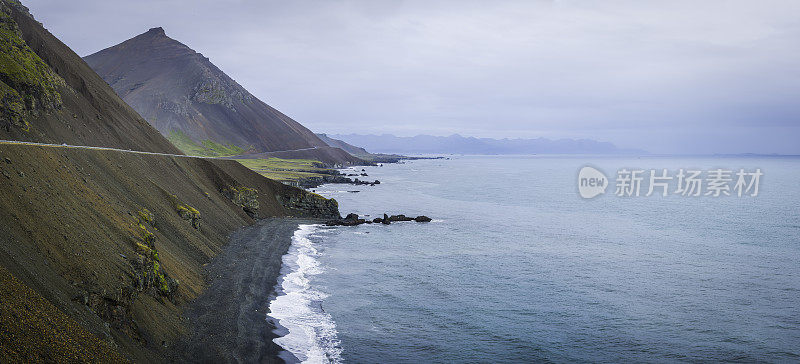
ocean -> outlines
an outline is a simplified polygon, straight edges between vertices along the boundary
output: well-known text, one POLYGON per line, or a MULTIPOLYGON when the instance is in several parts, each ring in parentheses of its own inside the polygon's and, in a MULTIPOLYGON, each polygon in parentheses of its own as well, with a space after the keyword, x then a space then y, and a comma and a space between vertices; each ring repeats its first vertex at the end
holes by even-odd
POLYGON ((379 217, 383 214, 429 215, 434 221, 336 227, 304 226, 296 232, 290 252, 284 257, 283 276, 270 310, 287 335, 275 341, 302 361, 374 363, 467 362, 559 362, 800 361, 800 158, 756 157, 451 156, 447 159, 421 160, 364 168, 370 179, 382 181, 376 186, 324 185, 315 192, 338 200, 341 212, 379 217), (685 196, 674 193, 679 169, 707 171, 732 170, 730 196, 685 196), (583 166, 591 166, 608 176, 607 192, 591 199, 580 198, 577 175, 583 166), (640 196, 616 196, 615 188, 620 170, 644 170, 640 196), (755 197, 752 189, 740 197, 733 188, 738 170, 762 172, 755 197), (674 178, 665 198, 660 190, 646 197, 651 168, 661 174, 665 168, 674 178))

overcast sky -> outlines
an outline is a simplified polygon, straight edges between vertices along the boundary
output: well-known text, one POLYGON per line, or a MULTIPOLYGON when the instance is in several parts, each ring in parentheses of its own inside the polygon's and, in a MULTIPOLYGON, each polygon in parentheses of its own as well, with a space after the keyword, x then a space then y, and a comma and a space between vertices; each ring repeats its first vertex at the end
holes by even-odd
POLYGON ((391 133, 405 137, 418 134, 508 137, 590 138, 658 153, 726 153, 747 152, 800 154, 800 0, 787 0, 551 1, 390 1, 136 0, 23 0, 37 19, 82 57, 161 25, 168 35, 202 53, 256 96, 315 131, 331 133, 391 133))

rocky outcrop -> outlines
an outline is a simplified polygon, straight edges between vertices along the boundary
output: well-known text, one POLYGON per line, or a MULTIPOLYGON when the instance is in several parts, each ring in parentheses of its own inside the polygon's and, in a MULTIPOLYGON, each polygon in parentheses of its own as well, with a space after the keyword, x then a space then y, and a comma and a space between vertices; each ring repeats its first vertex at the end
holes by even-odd
POLYGON ((363 224, 381 223, 387 225, 393 222, 415 221, 418 222, 429 222, 433 219, 423 215, 417 216, 416 218, 408 217, 402 214, 389 216, 384 213, 383 218, 377 218, 370 220, 359 218, 359 214, 351 213, 342 219, 336 219, 330 220, 325 223, 326 226, 355 226, 363 224))
POLYGON ((25 131, 29 129, 28 118, 32 115, 61 108, 62 99, 58 89, 65 87, 65 81, 54 72, 50 68, 27 44, 23 39, 19 28, 11 17, 11 6, 0 1, 0 125, 8 131, 15 126, 25 131))
POLYGON ((338 202, 334 199, 327 199, 317 194, 297 189, 294 193, 275 196, 278 201, 288 210, 292 212, 294 216, 301 217, 324 218, 330 218, 341 219, 338 208, 338 202))
POLYGON ((186 220, 190 220, 193 228, 199 229, 201 216, 199 211, 193 207, 183 203, 174 195, 170 195, 169 199, 176 211, 182 219, 186 220))
POLYGON ((354 226, 366 223, 372 223, 364 219, 359 218, 358 214, 350 213, 343 219, 331 220, 325 223, 329 226, 334 226, 338 225, 343 226, 354 226))
POLYGON ((258 195, 258 191, 254 189, 242 186, 237 187, 233 186, 230 186, 222 190, 222 194, 229 199, 235 204, 242 207, 242 208, 250 217, 255 217, 259 208, 258 195))
MULTIPOLYGON (((137 292, 148 292, 155 296, 164 296, 172 300, 177 289, 179 282, 171 278, 164 270, 161 264, 160 256, 155 244, 155 236, 149 229, 155 229, 155 217, 148 209, 143 209, 138 212, 138 226, 140 235, 135 240, 136 250, 136 256, 129 258, 130 262, 135 269, 134 286, 137 292)), ((199 226, 199 211, 197 214, 198 223, 197 229, 199 226)))
POLYGON ((381 183, 379 180, 369 181, 360 180, 359 178, 352 179, 347 176, 340 174, 335 174, 340 172, 334 170, 335 173, 331 174, 327 174, 320 176, 306 177, 299 180, 299 186, 306 188, 314 188, 324 184, 334 183, 339 184, 366 185, 373 186, 381 183))

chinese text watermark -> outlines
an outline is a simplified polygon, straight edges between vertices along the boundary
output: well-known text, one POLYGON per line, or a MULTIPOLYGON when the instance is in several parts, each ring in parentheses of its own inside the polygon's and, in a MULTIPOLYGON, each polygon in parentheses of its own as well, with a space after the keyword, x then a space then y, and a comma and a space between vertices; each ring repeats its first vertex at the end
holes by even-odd
MULTIPOLYGON (((653 169, 649 170, 624 168, 617 171, 614 183, 615 189, 614 195, 621 197, 633 197, 659 195, 663 196, 676 195, 693 197, 700 196, 721 197, 719 196, 756 197, 759 193, 759 186, 761 178, 764 174, 760 168, 749 170, 744 169, 732 170, 719 168, 706 170, 694 169, 680 169, 671 171, 667 169, 653 169)), ((611 182, 600 170, 587 166, 578 171, 578 191, 582 198, 592 198, 605 192, 611 182)))

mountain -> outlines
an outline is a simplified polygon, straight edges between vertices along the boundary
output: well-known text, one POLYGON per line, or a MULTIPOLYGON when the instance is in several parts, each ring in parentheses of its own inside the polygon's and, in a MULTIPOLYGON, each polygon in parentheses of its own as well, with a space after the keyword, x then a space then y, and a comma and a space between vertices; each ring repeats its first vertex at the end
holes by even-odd
POLYGON ((327 135, 323 133, 318 133, 320 134, 316 134, 319 138, 329 146, 339 148, 355 156, 366 156, 370 154, 366 149, 352 145, 341 140, 332 138, 327 135))
MULTIPOLYGON (((222 252, 232 232, 266 217, 339 217, 337 202, 270 180, 232 160, 186 157, 126 104, 84 61, 40 25, 17 0, 0 0, 0 111, 2 140, 0 148, 0 362, 156 362, 187 361, 195 352, 176 358, 177 346, 194 326, 184 315, 184 308, 208 288, 203 266, 222 252), (160 154, 82 147, 88 145, 154 152, 160 154), (35 144, 31 142, 67 143, 71 146, 35 144)), ((260 248, 272 252, 276 258, 266 282, 277 282, 281 258, 290 243, 265 240, 260 248)), ((279 349, 268 334, 258 338, 273 354, 279 349)), ((227 352, 219 354, 220 361, 234 361, 227 352)), ((264 355, 263 362, 275 359, 264 355)))
POLYGON ((294 120, 255 97, 201 54, 166 35, 160 26, 116 45, 85 57, 85 61, 130 105, 164 135, 185 151, 196 146, 223 146, 235 151, 248 151, 254 153, 317 149, 309 154, 341 164, 356 163, 357 159, 340 150, 328 146, 309 130, 294 120))
POLYGON ((180 154, 178 150, 123 101, 116 94, 82 59, 32 19, 17 1, 9 1, 4 5, 3 20, 0 24, 2 39, 0 48, 0 139, 62 144, 61 143, 111 147, 144 151, 180 154))
POLYGON ((387 134, 379 135, 368 135, 351 134, 347 135, 331 135, 331 137, 356 145, 360 145, 374 152, 397 153, 444 153, 467 154, 608 154, 645 153, 641 151, 619 149, 614 144, 586 139, 566 139, 552 140, 543 138, 531 139, 500 139, 465 137, 456 134, 446 137, 440 136, 420 135, 412 137, 399 137, 387 134))
POLYGON ((366 149, 352 145, 341 140, 332 138, 325 134, 317 134, 318 137, 331 147, 339 148, 362 160, 373 163, 396 163, 403 160, 407 160, 420 159, 420 157, 410 157, 397 154, 371 153, 366 150, 366 149))

